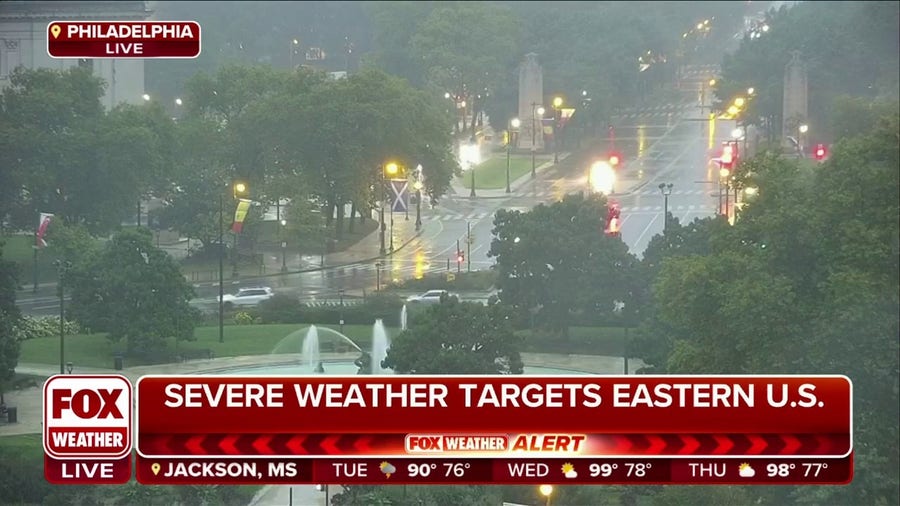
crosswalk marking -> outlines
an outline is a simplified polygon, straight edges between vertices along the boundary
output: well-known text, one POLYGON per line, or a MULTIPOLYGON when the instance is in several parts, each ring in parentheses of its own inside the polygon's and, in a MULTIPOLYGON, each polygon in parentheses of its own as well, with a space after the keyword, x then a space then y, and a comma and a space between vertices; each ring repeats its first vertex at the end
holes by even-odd
POLYGON ((474 221, 481 220, 493 214, 489 212, 476 212, 478 213, 460 214, 453 213, 451 214, 439 214, 423 217, 423 219, 435 221, 474 221))
MULTIPOLYGON (((669 205, 669 212, 678 211, 702 211, 715 209, 715 206, 711 205, 679 205, 673 206, 669 205)), ((619 209, 623 212, 645 212, 654 211, 659 212, 663 211, 663 206, 626 206, 619 209)))

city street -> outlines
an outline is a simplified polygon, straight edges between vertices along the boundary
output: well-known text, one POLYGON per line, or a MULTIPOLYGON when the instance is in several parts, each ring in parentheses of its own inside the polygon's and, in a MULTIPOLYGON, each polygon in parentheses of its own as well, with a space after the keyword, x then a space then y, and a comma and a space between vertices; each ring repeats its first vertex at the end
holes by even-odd
MULTIPOLYGON (((408 217, 401 213, 387 214, 386 246, 390 247, 392 231, 395 251, 378 261, 379 237, 374 233, 355 246, 356 258, 368 258, 372 260, 333 267, 334 263, 329 257, 323 270, 234 280, 226 273, 226 293, 234 293, 239 287, 270 286, 278 293, 293 295, 308 303, 336 303, 343 288, 347 304, 375 290, 377 285, 421 275, 471 270, 488 269, 494 262, 489 256, 494 214, 500 208, 526 211, 539 204, 558 200, 569 194, 587 190, 587 173, 590 161, 604 157, 611 147, 607 138, 592 150, 594 157, 556 165, 550 161, 540 168, 534 180, 527 174, 513 184, 513 192, 507 195, 503 190, 480 191, 475 199, 458 186, 435 207, 422 205, 422 230, 416 235, 414 205, 408 217), (465 261, 458 266, 456 259, 457 240, 466 254, 465 261), (465 242, 470 233, 471 245, 465 242)), ((663 232, 664 198, 658 186, 662 183, 674 185, 668 200, 669 212, 682 223, 716 214, 718 170, 708 162, 723 141, 729 138, 734 125, 718 120, 711 135, 706 109, 700 107, 701 85, 715 75, 713 67, 688 69, 680 85, 684 98, 682 103, 658 105, 623 111, 614 120, 614 148, 623 158, 618 170, 619 176, 610 200, 619 203, 622 214, 621 236, 633 253, 640 256, 653 236, 663 232)), ((50 315, 59 313, 55 285, 41 286, 38 293, 20 292, 18 303, 25 314, 50 315)), ((214 281, 195 283, 196 306, 208 310, 215 309, 218 284, 214 281)), ((487 294, 461 294, 471 300, 485 300, 487 294)), ((712 97, 706 96, 703 106, 707 106, 712 97)))

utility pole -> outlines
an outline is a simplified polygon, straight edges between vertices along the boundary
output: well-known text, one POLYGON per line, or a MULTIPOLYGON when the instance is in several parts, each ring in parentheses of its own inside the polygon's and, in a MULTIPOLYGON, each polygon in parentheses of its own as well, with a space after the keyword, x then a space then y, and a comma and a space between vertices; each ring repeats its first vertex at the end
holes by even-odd
POLYGON ((467 221, 467 241, 466 239, 467 245, 467 272, 471 272, 471 247, 472 243, 471 230, 470 222, 467 221))

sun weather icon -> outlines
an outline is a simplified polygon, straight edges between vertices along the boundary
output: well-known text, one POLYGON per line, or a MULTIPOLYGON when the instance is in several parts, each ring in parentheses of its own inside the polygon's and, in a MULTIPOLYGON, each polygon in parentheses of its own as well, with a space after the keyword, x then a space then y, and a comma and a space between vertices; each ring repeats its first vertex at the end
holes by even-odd
POLYGON ((755 476, 755 470, 751 467, 749 463, 741 463, 738 468, 739 476, 745 478, 751 478, 755 476))
POLYGON ((564 474, 565 478, 572 479, 577 478, 578 474, 575 470, 573 464, 566 462, 568 463, 563 464, 561 469, 563 474, 564 474))

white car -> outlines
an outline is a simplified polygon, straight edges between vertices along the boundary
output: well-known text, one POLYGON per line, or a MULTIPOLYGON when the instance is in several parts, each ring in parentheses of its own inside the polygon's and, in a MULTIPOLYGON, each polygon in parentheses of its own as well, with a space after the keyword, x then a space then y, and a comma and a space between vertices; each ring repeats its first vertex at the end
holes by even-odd
POLYGON ((273 297, 275 292, 269 287, 255 287, 253 288, 243 288, 239 289, 237 294, 226 294, 222 297, 225 307, 248 306, 255 306, 264 301, 273 297))
POLYGON ((430 290, 422 294, 410 296, 406 300, 407 303, 414 303, 435 304, 440 303, 442 295, 455 296, 445 290, 430 290))

